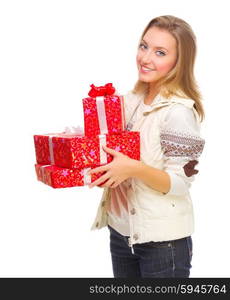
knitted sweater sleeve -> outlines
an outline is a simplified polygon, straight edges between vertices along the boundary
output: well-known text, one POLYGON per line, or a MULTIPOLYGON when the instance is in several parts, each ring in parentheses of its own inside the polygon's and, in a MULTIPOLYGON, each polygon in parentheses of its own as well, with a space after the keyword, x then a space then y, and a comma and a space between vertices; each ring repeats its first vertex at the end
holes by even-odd
POLYGON ((182 195, 187 194, 192 182, 194 181, 196 175, 199 171, 196 166, 199 162, 199 158, 203 150, 205 142, 203 138, 200 135, 200 124, 197 120, 192 109, 181 104, 177 104, 172 106, 165 116, 160 131, 160 140, 163 153, 164 165, 163 169, 170 177, 170 189, 166 195, 182 195))

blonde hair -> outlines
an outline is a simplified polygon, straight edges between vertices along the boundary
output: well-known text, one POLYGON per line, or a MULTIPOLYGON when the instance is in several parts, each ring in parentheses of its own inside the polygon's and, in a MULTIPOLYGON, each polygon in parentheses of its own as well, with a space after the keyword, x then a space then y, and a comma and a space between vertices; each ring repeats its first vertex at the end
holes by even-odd
MULTIPOLYGON (((140 43, 146 32, 152 27, 157 27, 163 30, 167 30, 176 39, 178 55, 176 64, 172 70, 163 78, 159 79, 156 83, 156 86, 160 87, 160 94, 166 98, 170 98, 174 95, 179 97, 193 99, 195 102, 194 106, 198 113, 202 122, 205 115, 203 105, 201 101, 201 94, 200 92, 194 76, 194 66, 196 54, 196 38, 189 24, 179 18, 168 15, 160 16, 153 19, 148 23, 141 36, 139 43, 140 43)), ((147 95, 149 90, 149 83, 138 80, 135 84, 132 92, 147 95)))

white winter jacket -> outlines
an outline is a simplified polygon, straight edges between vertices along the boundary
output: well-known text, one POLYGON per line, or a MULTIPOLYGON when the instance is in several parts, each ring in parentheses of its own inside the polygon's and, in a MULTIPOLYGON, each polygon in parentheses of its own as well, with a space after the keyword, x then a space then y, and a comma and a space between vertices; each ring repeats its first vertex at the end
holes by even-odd
MULTIPOLYGON (((204 139, 200 137, 200 121, 199 116, 194 107, 194 100, 175 97, 167 99, 158 94, 150 105, 146 106, 146 109, 140 117, 133 121, 133 117, 140 104, 144 102, 144 97, 129 91, 124 97, 125 117, 127 126, 127 130, 139 131, 141 144, 140 147, 141 161, 150 166, 163 170, 169 174, 170 180, 170 188, 169 192, 165 194, 155 190, 137 178, 129 178, 118 186, 125 184, 127 188, 127 194, 129 237, 130 246, 137 243, 143 243, 151 241, 167 241, 182 238, 191 235, 194 231, 194 221, 193 208, 189 190, 191 184, 194 180, 195 175, 198 171, 194 168, 203 149, 204 145, 204 139)), ((108 225, 108 204, 111 199, 111 194, 115 189, 109 188, 105 188, 100 202, 95 220, 91 229, 99 229, 108 225)), ((113 226, 118 231, 122 232, 119 228, 119 221, 113 226)))

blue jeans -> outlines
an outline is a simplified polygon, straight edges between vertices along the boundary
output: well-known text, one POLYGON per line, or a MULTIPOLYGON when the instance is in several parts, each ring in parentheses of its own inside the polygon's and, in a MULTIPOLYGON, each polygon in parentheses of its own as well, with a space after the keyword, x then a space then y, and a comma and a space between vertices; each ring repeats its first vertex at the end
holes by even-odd
POLYGON ((108 225, 110 232, 110 248, 112 261, 113 273, 115 278, 125 278, 129 277, 148 278, 172 278, 176 277, 183 278, 188 278, 190 274, 192 255, 192 240, 191 236, 175 240, 159 242, 150 242, 133 245, 134 253, 132 253, 128 243, 128 236, 124 236, 120 234, 108 225))

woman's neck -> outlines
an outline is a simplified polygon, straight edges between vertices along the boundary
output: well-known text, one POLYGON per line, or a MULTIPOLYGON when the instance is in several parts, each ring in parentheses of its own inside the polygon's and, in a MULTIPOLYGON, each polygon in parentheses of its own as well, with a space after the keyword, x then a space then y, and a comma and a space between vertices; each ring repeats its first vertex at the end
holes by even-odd
POLYGON ((148 104, 147 105, 152 103, 153 100, 159 92, 160 89, 159 88, 157 89, 154 87, 150 87, 148 92, 144 100, 144 104, 148 104))

